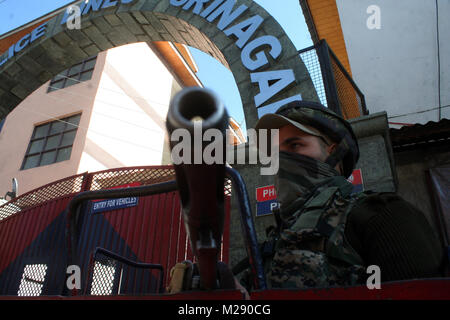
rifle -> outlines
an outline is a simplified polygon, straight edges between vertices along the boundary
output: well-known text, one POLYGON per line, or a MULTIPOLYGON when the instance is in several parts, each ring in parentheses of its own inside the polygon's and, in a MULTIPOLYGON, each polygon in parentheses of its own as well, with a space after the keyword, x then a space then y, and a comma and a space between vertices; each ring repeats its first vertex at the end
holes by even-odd
POLYGON ((223 104, 212 91, 201 88, 186 88, 179 92, 173 99, 169 108, 166 124, 169 135, 171 149, 173 153, 177 147, 177 142, 172 140, 172 136, 183 133, 191 138, 183 142, 182 158, 189 161, 174 161, 174 166, 186 230, 188 234, 193 252, 197 259, 200 278, 200 284, 203 289, 209 290, 217 288, 217 277, 218 255, 220 251, 224 220, 224 189, 225 175, 231 179, 236 189, 241 215, 241 222, 252 272, 254 276, 254 288, 265 289, 266 287, 261 258, 257 242, 255 229, 250 209, 248 195, 242 179, 236 171, 226 166, 226 132, 229 120, 226 110, 223 104), (208 143, 201 138, 208 129, 215 129, 220 131, 220 147, 216 152, 220 152, 217 163, 205 162, 203 155, 208 143), (183 128, 183 132, 175 131, 183 128))
MULTIPOLYGON (((174 166, 186 230, 188 234, 193 252, 198 260, 201 287, 208 290, 217 288, 217 263, 221 245, 224 221, 224 198, 225 164, 226 130, 228 126, 228 115, 222 102, 209 90, 198 88, 187 88, 178 93, 172 100, 167 117, 166 125, 170 138, 177 134, 176 130, 182 129, 187 141, 182 141, 184 149, 181 151, 183 159, 188 161, 179 163, 174 160, 174 166), (203 155, 207 143, 203 141, 203 134, 209 129, 216 129, 220 131, 223 149, 221 150, 224 157, 220 163, 206 164, 203 155)), ((177 143, 171 140, 170 144, 172 153, 177 143)))

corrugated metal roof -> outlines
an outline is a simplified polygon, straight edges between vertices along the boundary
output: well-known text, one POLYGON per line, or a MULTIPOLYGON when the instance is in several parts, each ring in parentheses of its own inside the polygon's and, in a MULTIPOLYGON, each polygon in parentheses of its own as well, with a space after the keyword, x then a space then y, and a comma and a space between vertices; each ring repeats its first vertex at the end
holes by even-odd
POLYGON ((443 119, 438 122, 431 121, 424 124, 416 124, 412 126, 405 126, 399 129, 390 128, 390 132, 392 146, 395 152, 417 149, 426 147, 446 145, 450 146, 450 119, 443 119))

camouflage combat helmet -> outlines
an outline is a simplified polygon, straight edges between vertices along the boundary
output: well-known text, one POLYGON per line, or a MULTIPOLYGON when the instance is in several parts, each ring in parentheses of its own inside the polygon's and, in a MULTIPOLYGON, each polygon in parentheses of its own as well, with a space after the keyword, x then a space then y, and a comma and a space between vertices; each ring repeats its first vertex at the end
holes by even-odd
POLYGON ((359 149, 357 141, 351 126, 348 122, 329 109, 318 103, 309 101, 294 101, 280 108, 273 114, 266 114, 257 122, 256 129, 274 129, 279 128, 287 124, 291 124, 304 131, 310 134, 322 137, 335 143, 337 143, 337 147, 331 155, 327 158, 326 163, 333 167, 342 161, 343 165, 343 174, 346 178, 350 176, 359 158, 359 149))

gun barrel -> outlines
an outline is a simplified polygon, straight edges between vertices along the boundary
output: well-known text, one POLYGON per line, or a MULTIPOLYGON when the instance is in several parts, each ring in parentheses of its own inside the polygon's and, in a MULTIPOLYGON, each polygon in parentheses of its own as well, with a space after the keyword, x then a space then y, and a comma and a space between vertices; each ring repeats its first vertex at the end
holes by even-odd
POLYGON ((193 252, 198 261, 201 285, 205 289, 216 289, 217 275, 217 264, 220 251, 224 220, 224 198, 226 131, 228 127, 228 116, 225 108, 222 103, 212 91, 201 88, 187 88, 178 93, 173 99, 170 106, 166 123, 170 139, 173 160, 183 213, 184 222, 190 241, 193 252), (203 139, 209 129, 215 129, 210 133, 214 138, 214 142, 209 139, 203 139), (205 157, 209 157, 216 159, 213 163, 205 157), (215 147, 211 147, 212 142, 215 147))

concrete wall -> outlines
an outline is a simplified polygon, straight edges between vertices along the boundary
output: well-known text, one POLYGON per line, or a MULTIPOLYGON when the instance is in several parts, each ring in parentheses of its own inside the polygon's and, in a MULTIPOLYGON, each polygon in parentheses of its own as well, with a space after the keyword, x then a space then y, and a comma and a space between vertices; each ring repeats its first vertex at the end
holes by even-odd
POLYGON ((373 114, 349 120, 351 124, 359 145, 360 155, 359 159, 355 166, 355 169, 361 169, 362 176, 363 180, 364 190, 370 190, 376 192, 395 192, 398 184, 390 138, 389 133, 388 121, 386 111, 373 114))
MULTIPOLYGON (((260 165, 251 165, 247 159, 244 164, 240 164, 232 165, 233 168, 239 172, 245 182, 250 202, 250 206, 252 213, 257 235, 258 242, 260 243, 267 239, 265 232, 267 227, 277 225, 273 215, 269 215, 256 217, 256 188, 258 188, 274 184, 274 176, 265 175, 265 176, 260 174, 260 165)), ((231 208, 230 231, 230 257, 229 255, 230 266, 234 266, 241 260, 247 257, 246 244, 244 240, 240 215, 239 204, 237 200, 236 188, 234 186, 233 188, 231 208)), ((245 145, 247 158, 249 151, 249 144, 245 145)))
MULTIPOLYGON (((422 113, 391 118, 391 117, 435 108, 439 107, 439 76, 441 85, 441 106, 450 105, 450 42, 450 23, 447 18, 450 11, 450 3, 446 0, 438 0, 440 69, 438 63, 438 39, 436 5, 435 1, 412 0, 400 0, 396 1, 386 0, 336 0, 338 8, 352 72, 354 80, 365 95, 368 108, 371 113, 386 111, 392 122, 416 123, 422 123, 439 120, 439 113, 437 109, 422 113), (367 21, 370 16, 366 11, 370 5, 377 5, 381 11, 381 28, 370 30, 367 26, 367 21)), ((442 117, 450 117, 450 108, 443 108, 442 117)))
POLYGON ((399 179, 398 194, 411 203, 423 212, 431 225, 435 228, 436 232, 439 230, 433 201, 427 179, 426 171, 432 168, 444 165, 450 163, 450 152, 446 151, 441 148, 434 147, 426 150, 417 150, 405 152, 395 153, 395 159, 396 167, 399 179))
POLYGON ((450 1, 440 0, 438 2, 439 15, 438 19, 439 23, 439 31, 440 35, 439 39, 440 59, 440 80, 441 102, 441 110, 442 118, 450 118, 450 21, 448 18, 450 14, 450 1))

